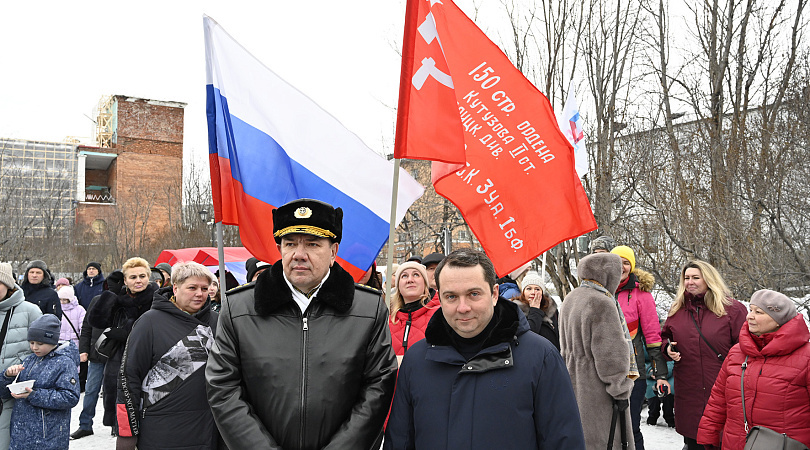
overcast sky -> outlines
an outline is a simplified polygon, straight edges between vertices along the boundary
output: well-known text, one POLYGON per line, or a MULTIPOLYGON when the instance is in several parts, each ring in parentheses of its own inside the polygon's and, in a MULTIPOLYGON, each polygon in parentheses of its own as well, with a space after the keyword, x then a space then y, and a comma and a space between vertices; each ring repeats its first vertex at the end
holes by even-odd
MULTIPOLYGON (((220 23, 231 35, 276 73, 310 97, 378 152, 392 152, 400 67, 399 52, 403 29, 405 0, 354 0, 347 2, 328 0, 296 1, 178 1, 104 2, 96 1, 68 2, 47 0, 38 2, 0 1, 0 137, 61 142, 68 135, 92 144, 94 108, 102 95, 115 94, 188 103, 185 112, 185 151, 187 163, 192 154, 204 161, 207 150, 205 112, 205 70, 202 16, 206 13, 220 23)), ((458 1, 462 8, 473 2, 458 1)))

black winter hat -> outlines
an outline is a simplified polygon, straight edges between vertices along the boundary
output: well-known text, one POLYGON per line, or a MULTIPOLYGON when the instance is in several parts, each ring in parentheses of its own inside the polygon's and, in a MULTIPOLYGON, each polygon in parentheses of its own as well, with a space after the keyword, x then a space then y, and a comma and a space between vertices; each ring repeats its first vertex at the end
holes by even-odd
POLYGON ((424 257, 421 262, 426 268, 430 264, 437 264, 441 262, 445 258, 444 254, 438 252, 434 252, 424 257))
POLYGON ((96 262, 91 262, 87 264, 85 271, 86 271, 87 268, 92 267, 96 268, 99 272, 100 273, 102 272, 100 263, 96 262))
POLYGON ((246 262, 246 281, 251 282, 256 273, 262 268, 266 268, 271 266, 271 264, 261 261, 254 257, 250 257, 246 262))
POLYGON ((330 239, 334 242, 340 243, 342 236, 342 224, 343 212, 341 208, 336 208, 324 202, 312 199, 298 199, 290 202, 272 211, 274 227, 275 242, 280 243, 283 236, 295 233, 307 234, 330 239))
POLYGON ((55 345, 58 344, 60 334, 61 322, 54 314, 45 314, 33 321, 28 329, 27 340, 32 341, 55 345))

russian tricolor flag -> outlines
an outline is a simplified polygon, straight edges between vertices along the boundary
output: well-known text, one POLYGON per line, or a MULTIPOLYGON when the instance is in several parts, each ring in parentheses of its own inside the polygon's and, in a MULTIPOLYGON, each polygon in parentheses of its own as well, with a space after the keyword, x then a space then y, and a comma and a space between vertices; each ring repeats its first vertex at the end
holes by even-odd
MULTIPOLYGON (((343 235, 338 254, 340 264, 357 278, 369 267, 388 238, 390 207, 392 192, 393 164, 374 152, 336 119, 261 63, 229 35, 210 17, 204 16, 206 55, 207 111, 210 167, 216 221, 239 226, 242 243, 257 258, 271 263, 279 258, 273 236, 272 209, 299 198, 318 199, 344 210, 343 235)), ((422 195, 424 188, 405 171, 401 169, 395 222, 401 221, 410 205, 422 195)))

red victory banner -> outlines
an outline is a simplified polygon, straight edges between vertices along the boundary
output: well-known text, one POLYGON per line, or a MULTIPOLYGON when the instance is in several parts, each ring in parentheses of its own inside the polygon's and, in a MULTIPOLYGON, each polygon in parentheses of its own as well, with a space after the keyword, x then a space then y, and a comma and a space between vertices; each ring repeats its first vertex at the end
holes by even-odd
POLYGON ((500 274, 508 273, 561 242, 581 235, 597 228, 587 197, 575 170, 573 149, 558 127, 555 115, 548 99, 513 66, 505 54, 450 0, 409 0, 407 6, 395 151, 395 157, 433 160, 433 182, 435 190, 457 206, 500 274))

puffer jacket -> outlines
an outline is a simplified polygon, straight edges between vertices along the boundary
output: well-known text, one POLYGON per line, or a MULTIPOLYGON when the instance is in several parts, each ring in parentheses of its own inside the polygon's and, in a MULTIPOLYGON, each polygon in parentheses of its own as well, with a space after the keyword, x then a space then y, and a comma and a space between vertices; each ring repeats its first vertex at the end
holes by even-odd
POLYGON ((332 265, 329 275, 303 315, 283 277, 282 265, 281 260, 259 275, 256 281, 229 291, 220 312, 217 334, 206 368, 209 401, 220 432, 230 449, 377 449, 393 392, 397 369, 387 326, 388 312, 379 291, 355 284, 351 276, 336 263, 332 265))
POLYGON ((558 351, 546 340, 531 332, 527 320, 514 303, 500 297, 494 312, 480 351, 468 360, 456 349, 449 327, 442 313, 434 314, 428 326, 425 340, 417 343, 405 354, 398 379, 384 444, 385 450, 454 448, 461 449, 550 449, 585 450, 585 444, 578 408, 566 367, 558 351))
POLYGON ((82 280, 74 286, 75 294, 79 300, 79 304, 88 311, 90 303, 95 296, 100 295, 104 288, 104 275, 100 272, 94 277, 88 277, 86 270, 82 274, 82 280))
POLYGON ((137 449, 216 449, 218 433, 207 401, 204 368, 216 331, 217 314, 210 311, 210 300, 196 314, 189 314, 179 309, 171 300, 172 287, 160 289, 155 295, 152 307, 137 320, 128 339, 121 366, 123 375, 119 380, 117 408, 119 421, 119 436, 137 436, 137 449))
MULTIPOLYGON (((18 381, 36 380, 28 398, 16 399, 12 416, 10 450, 61 450, 69 447, 70 409, 79 403, 80 391, 77 367, 79 363, 78 349, 71 341, 61 342, 53 351, 42 357, 31 354, 23 362, 25 369, 19 374, 18 381)), ((13 382, 15 377, 6 377, 4 371, 0 383, 0 398, 12 398, 7 385, 13 382)))
POLYGON ((739 340, 739 335, 747 314, 747 308, 736 300, 731 299, 731 304, 726 307, 726 314, 719 317, 706 308, 703 295, 696 296, 686 293, 684 297, 684 307, 668 318, 662 330, 662 336, 664 349, 671 342, 677 342, 677 348, 682 358, 674 365, 675 395, 675 407, 678 412, 675 417, 676 431, 683 436, 696 439, 698 427, 703 411, 723 362, 709 347, 700 335, 691 317, 694 316, 704 336, 721 355, 727 355, 729 351, 739 340))
POLYGON ((744 378, 745 390, 745 411, 749 426, 763 426, 788 436, 810 447, 810 342, 810 332, 800 313, 776 331, 757 338, 749 332, 747 323, 743 325, 738 344, 731 349, 719 373, 699 426, 697 442, 719 446, 722 433, 722 449, 742 449, 745 445, 746 433, 744 427, 741 392, 741 381, 742 365, 748 357, 744 378))
POLYGON ((72 340, 78 349, 82 325, 86 314, 85 310, 74 297, 69 303, 60 305, 62 306, 63 317, 61 321, 60 340, 72 340))
MULTIPOLYGON (((27 337, 28 326, 43 314, 36 305, 25 301, 23 291, 19 286, 15 286, 16 290, 10 297, 0 302, 0 327, 7 315, 13 309, 7 333, 0 352, 0 371, 4 372, 9 366, 21 363, 31 352, 27 337)), ((8 448, 10 441, 10 422, 15 400, 11 397, 2 400, 3 407, 0 416, 0 449, 8 448)))
POLYGON ((630 275, 625 285, 617 288, 616 297, 624 315, 633 342, 636 359, 636 364, 641 372, 645 366, 645 345, 651 359, 656 379, 667 379, 666 360, 662 353, 661 327, 654 299, 651 294, 654 283, 654 275, 637 268, 630 275))
POLYGON ((437 294, 425 305, 414 311, 408 311, 398 310, 395 316, 395 322, 389 319, 388 324, 391 333, 392 345, 395 355, 399 356, 404 355, 408 348, 425 337, 425 330, 433 314, 440 309, 440 304, 437 294))

